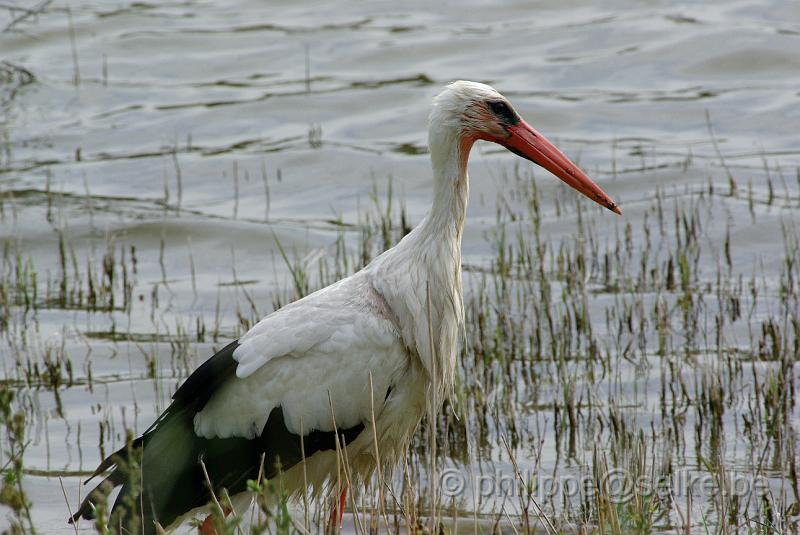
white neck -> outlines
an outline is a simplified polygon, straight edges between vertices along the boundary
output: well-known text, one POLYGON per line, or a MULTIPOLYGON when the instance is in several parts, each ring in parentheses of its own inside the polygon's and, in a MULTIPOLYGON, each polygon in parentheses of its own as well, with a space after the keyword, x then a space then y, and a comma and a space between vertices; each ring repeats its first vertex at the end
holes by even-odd
POLYGON ((434 193, 431 210, 423 225, 423 234, 435 240, 446 236, 454 238, 460 243, 461 234, 465 217, 469 191, 469 184, 467 170, 467 161, 473 142, 460 136, 458 131, 452 127, 437 126, 432 124, 429 131, 429 143, 433 174, 434 193))
POLYGON ((467 156, 473 142, 461 138, 456 129, 447 127, 432 121, 429 140, 434 182, 433 202, 429 215, 400 244, 377 259, 374 267, 376 275, 371 282, 397 316, 405 345, 417 353, 438 392, 436 398, 441 402, 442 396, 451 395, 454 382, 456 350, 464 316, 461 275, 461 238, 468 196, 467 156), (433 334, 433 340, 429 339, 429 333, 433 334))

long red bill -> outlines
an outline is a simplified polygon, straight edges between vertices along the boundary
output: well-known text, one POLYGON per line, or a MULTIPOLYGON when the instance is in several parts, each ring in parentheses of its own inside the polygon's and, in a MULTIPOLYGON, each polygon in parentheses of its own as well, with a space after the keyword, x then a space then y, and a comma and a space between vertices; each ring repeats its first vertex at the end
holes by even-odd
POLYGON ((579 168, 573 163, 553 144, 546 138, 523 120, 508 129, 509 137, 498 142, 514 153, 543 167, 559 178, 571 187, 603 206, 620 215, 621 211, 616 203, 595 183, 579 168))

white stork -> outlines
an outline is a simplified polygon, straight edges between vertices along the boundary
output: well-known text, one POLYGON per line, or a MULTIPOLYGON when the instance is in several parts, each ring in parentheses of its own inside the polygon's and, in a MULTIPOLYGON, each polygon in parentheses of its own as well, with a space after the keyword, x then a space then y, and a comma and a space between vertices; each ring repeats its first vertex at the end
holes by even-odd
POLYGON ((441 403, 452 391, 459 331, 464 319, 461 276, 461 238, 468 198, 467 160, 472 146, 476 140, 492 141, 541 166, 583 194, 619 215, 619 207, 592 180, 542 135, 520 118, 506 98, 488 85, 460 80, 447 86, 433 101, 428 138, 433 171, 433 204, 427 217, 396 246, 382 254, 359 272, 273 312, 201 365, 176 391, 171 404, 139 439, 102 461, 94 475, 108 472, 103 482, 86 499, 72 519, 93 517, 96 502, 105 498, 110 487, 122 486, 112 510, 124 525, 135 513, 142 533, 156 533, 155 523, 170 528, 212 500, 203 467, 216 492, 226 488, 230 496, 249 498, 246 482, 262 473, 269 480, 280 469, 289 493, 299 493, 308 483, 316 492, 330 490, 338 472, 337 447, 356 481, 364 482, 381 463, 390 466, 400 458, 431 400, 441 403), (132 451, 141 457, 141 485, 133 485, 123 469, 132 451), (129 510, 140 505, 138 514, 129 510))

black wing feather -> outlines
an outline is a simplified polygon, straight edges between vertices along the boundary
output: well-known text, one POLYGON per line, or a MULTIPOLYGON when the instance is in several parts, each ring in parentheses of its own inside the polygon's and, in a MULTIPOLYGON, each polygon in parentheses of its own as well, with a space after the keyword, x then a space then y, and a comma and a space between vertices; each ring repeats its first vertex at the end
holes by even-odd
POLYGON ((234 376, 238 363, 233 357, 233 353, 239 345, 238 340, 229 344, 207 360, 188 377, 173 395, 174 403, 185 405, 193 404, 197 413, 203 409, 211 397, 223 383, 234 376))
MULTIPOLYGON (((102 461, 94 475, 100 474, 113 467, 113 471, 89 494, 71 520, 94 517, 94 504, 106 496, 111 487, 123 485, 112 509, 111 525, 136 526, 141 522, 140 533, 155 533, 155 520, 165 527, 190 510, 208 503, 211 497, 200 462, 204 463, 215 493, 224 488, 232 495, 245 490, 247 479, 257 479, 263 458, 264 477, 269 479, 300 462, 303 449, 307 458, 317 452, 336 449, 337 432, 313 430, 302 436, 288 431, 281 406, 272 410, 260 435, 252 439, 237 437, 209 439, 197 436, 194 431, 194 416, 202 410, 221 385, 234 377, 237 363, 233 358, 233 351, 239 346, 238 341, 228 345, 202 364, 175 392, 172 403, 142 436, 102 461), (132 482, 141 475, 140 491, 132 482), (139 465, 140 473, 131 474, 139 465)), ((339 441, 346 445, 353 441, 364 429, 364 423, 338 431, 339 441)))

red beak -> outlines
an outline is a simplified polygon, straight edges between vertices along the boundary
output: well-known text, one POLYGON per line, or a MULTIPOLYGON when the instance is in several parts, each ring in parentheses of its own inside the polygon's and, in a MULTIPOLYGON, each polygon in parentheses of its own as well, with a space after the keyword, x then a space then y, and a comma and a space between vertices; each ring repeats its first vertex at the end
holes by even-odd
POLYGON ((505 139, 496 141, 512 152, 543 167, 559 178, 571 187, 603 206, 616 213, 621 215, 621 211, 615 202, 579 168, 573 163, 553 144, 522 119, 519 123, 507 129, 509 136, 505 139))

